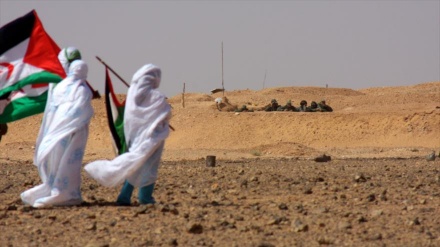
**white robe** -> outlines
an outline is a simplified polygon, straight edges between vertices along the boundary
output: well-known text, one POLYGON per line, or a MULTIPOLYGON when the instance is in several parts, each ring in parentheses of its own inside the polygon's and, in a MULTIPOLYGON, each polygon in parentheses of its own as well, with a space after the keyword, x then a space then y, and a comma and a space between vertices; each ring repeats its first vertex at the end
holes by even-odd
POLYGON ((85 167, 86 172, 97 181, 104 186, 111 187, 117 186, 126 180, 131 184, 138 187, 146 186, 155 182, 158 176, 157 174, 164 143, 169 134, 169 121, 171 114, 171 108, 167 101, 165 96, 156 89, 160 83, 161 72, 159 68, 151 64, 144 66, 134 74, 127 96, 124 117, 124 130, 128 151, 112 160, 99 160, 88 164, 85 167))
POLYGON ((87 75, 87 66, 85 62, 78 60, 71 63, 68 77, 59 83, 51 85, 50 93, 43 117, 43 120, 37 140, 34 158, 34 163, 38 168, 41 179, 43 183, 22 193, 21 197, 24 203, 37 207, 71 205, 78 204, 82 201, 80 188, 81 182, 81 169, 84 152, 89 132, 88 128, 93 112, 91 104, 92 95, 85 82, 87 75))

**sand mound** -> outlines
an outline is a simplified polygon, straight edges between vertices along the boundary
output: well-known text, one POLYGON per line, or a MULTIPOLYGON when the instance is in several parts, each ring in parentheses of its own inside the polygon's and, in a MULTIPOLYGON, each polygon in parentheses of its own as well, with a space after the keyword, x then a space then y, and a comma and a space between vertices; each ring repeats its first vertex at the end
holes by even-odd
MULTIPOLYGON (((339 157, 372 157, 421 156, 432 150, 440 150, 440 109, 435 107, 440 106, 440 82, 431 82, 410 86, 362 89, 358 91, 350 89, 338 88, 296 87, 268 88, 258 91, 247 90, 225 91, 223 111, 218 111, 215 99, 223 96, 223 92, 212 94, 188 93, 184 95, 185 108, 182 103, 182 95, 177 95, 169 99, 174 114, 170 124, 177 130, 172 132, 167 140, 164 155, 164 160, 199 159, 209 154, 217 155, 220 159, 287 157, 310 158, 317 154, 325 153, 339 157), (325 99, 335 110, 331 113, 263 112, 227 112, 238 106, 246 105, 250 108, 256 109, 270 103, 271 99, 277 99, 281 105, 291 99, 296 107, 302 98, 310 102, 325 99)), ((0 144, 0 157, 11 157, 17 155, 31 160, 33 154, 32 149, 38 133, 42 114, 9 124, 9 131, 0 144)), ((114 157, 107 122, 103 99, 92 100, 95 113, 90 128, 90 134, 86 151, 86 160, 114 157)), ((125 99, 124 95, 119 95, 120 99, 125 99)))
MULTIPOLYGON (((262 107, 275 97, 281 105, 290 98, 297 103, 302 99, 310 101, 325 98, 335 111, 330 113, 268 112, 230 112, 217 110, 214 100, 223 94, 186 94, 184 107, 181 94, 169 99, 173 110, 171 125, 177 130, 171 132, 167 142, 154 194, 157 205, 140 205, 135 192, 132 198, 133 206, 123 207, 113 204, 121 189, 101 187, 82 170, 82 196, 85 202, 79 206, 37 210, 23 204, 19 196, 21 192, 41 183, 37 169, 32 163, 35 141, 39 130, 42 114, 9 124, 9 131, 0 143, 0 225, 2 246, 62 246, 67 244, 75 246, 293 246, 299 245, 323 246, 440 246, 440 231, 438 215, 440 176, 438 170, 439 160, 426 161, 425 156, 433 150, 440 151, 440 83, 427 83, 413 86, 356 90, 328 88, 270 88, 259 91, 244 90, 225 92, 225 106, 237 106, 262 107), (217 155, 216 167, 206 167, 204 158, 208 155, 217 155), (316 163, 313 158, 323 154, 331 156, 331 163, 316 163)), ((84 163, 98 159, 114 157, 103 99, 92 101, 95 112, 90 128, 84 163)))

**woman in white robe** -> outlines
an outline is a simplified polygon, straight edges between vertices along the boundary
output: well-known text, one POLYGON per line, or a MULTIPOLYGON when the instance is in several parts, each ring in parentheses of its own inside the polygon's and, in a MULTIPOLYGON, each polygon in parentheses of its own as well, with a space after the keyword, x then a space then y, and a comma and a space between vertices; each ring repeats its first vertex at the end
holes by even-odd
POLYGON ((87 64, 81 60, 75 60, 70 64, 68 76, 58 84, 53 85, 45 110, 42 123, 36 145, 34 157, 34 163, 38 168, 39 174, 43 183, 22 193, 21 198, 24 203, 37 208, 55 206, 79 205, 82 201, 80 186, 81 184, 81 173, 82 162, 89 131, 88 127, 93 113, 93 109, 91 105, 92 95, 85 82, 87 77, 88 69, 87 64))
POLYGON ((165 95, 156 90, 159 86, 161 78, 161 71, 156 65, 148 64, 138 70, 134 75, 127 94, 124 118, 124 131, 128 151, 112 160, 99 160, 86 165, 85 169, 87 173, 101 184, 108 187, 113 187, 125 182, 117 201, 120 205, 129 205, 134 186, 139 188, 138 198, 140 204, 156 203, 152 195, 158 175, 158 170, 165 140, 169 134, 169 120, 171 116, 171 108, 166 99, 165 95))

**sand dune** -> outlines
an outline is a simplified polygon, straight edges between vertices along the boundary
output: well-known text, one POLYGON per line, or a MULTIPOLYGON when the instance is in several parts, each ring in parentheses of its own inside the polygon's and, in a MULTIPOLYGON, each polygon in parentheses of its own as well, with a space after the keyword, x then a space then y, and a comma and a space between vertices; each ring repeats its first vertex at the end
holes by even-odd
MULTIPOLYGON (((269 88, 258 91, 246 90, 226 91, 224 95, 235 106, 246 105, 250 108, 258 109, 269 103, 271 99, 277 99, 281 105, 291 99, 296 106, 303 98, 309 102, 324 99, 335 109, 333 113, 265 112, 261 111, 239 113, 218 111, 213 99, 224 96, 222 92, 214 94, 190 93, 185 94, 185 107, 182 106, 182 95, 176 95, 168 100, 174 109, 171 124, 176 130, 170 134, 165 147, 164 160, 199 159, 209 154, 217 156, 221 159, 286 157, 311 158, 323 152, 338 158, 357 157, 421 157, 431 150, 440 151, 440 82, 429 82, 410 86, 371 88, 356 90, 341 88, 297 87, 269 88)), ((36 139, 42 114, 9 124, 9 131, 0 144, 0 155, 7 156, 16 153, 28 159, 32 158, 32 147, 36 139)), ((103 99, 93 100, 95 112, 90 128, 90 133, 85 160, 114 157, 108 129, 103 99)))
MULTIPOLYGON (((180 94, 168 99, 174 109, 171 124, 175 129, 167 140, 159 177, 155 187, 156 206, 139 205, 134 194, 132 207, 121 207, 114 204, 120 188, 105 188, 82 172, 82 194, 84 201, 80 206, 55 208, 40 210, 23 205, 19 196, 21 192, 41 183, 37 170, 32 164, 33 149, 41 121, 41 114, 9 124, 9 131, 0 144, 0 231, 0 246, 11 246, 113 246, 440 246, 439 195, 440 177, 438 171, 439 158, 433 162, 425 160, 425 156, 433 150, 440 151, 440 82, 403 87, 373 88, 359 90, 309 87, 270 88, 259 91, 244 90, 224 92, 232 105, 246 105, 250 108, 263 106, 275 98, 282 104, 291 98, 296 106, 302 98, 309 101, 325 98, 335 111, 330 113, 262 112, 219 112, 213 100, 223 94, 190 93, 185 95, 185 105, 183 109, 180 94), (216 167, 206 167, 204 159, 207 155, 217 155, 218 161, 216 167), (324 153, 332 157, 331 162, 319 163, 309 160, 324 153)), ((104 100, 93 100, 95 112, 91 125, 84 163, 97 159, 114 157, 106 119, 104 100)))

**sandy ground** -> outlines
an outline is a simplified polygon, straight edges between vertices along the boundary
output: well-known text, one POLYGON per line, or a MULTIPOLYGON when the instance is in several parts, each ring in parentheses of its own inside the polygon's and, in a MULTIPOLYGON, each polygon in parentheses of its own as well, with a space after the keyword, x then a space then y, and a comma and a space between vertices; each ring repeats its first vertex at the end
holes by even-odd
MULTIPOLYGON (((24 190, 40 183, 36 167, 32 163, 33 151, 41 119, 39 115, 11 123, 8 134, 0 142, 0 246, 321 246, 440 246, 440 158, 428 162, 425 157, 434 150, 437 156, 440 150, 440 81, 407 86, 355 90, 339 88, 300 87, 270 88, 259 91, 243 90, 212 94, 186 93, 184 107, 181 94, 168 99, 174 110, 171 124, 175 129, 167 139, 155 195, 158 202, 155 206, 138 206, 135 196, 132 207, 118 207, 113 204, 120 188, 104 188, 83 174, 82 192, 85 202, 81 206, 36 210, 22 204, 18 196, 24 190), (217 110, 214 99, 225 95, 232 105, 258 109, 275 99, 282 105, 290 99, 296 106, 303 98, 309 102, 324 99, 335 111, 330 113, 265 112, 261 111, 236 113, 217 110), (217 167, 206 167, 204 158, 213 154, 217 159, 217 167), (331 156, 331 161, 323 163, 314 162, 314 158, 323 154, 331 156)), ((96 112, 91 124, 84 163, 103 158, 112 159, 114 155, 107 125, 103 99, 92 101, 96 112)))

